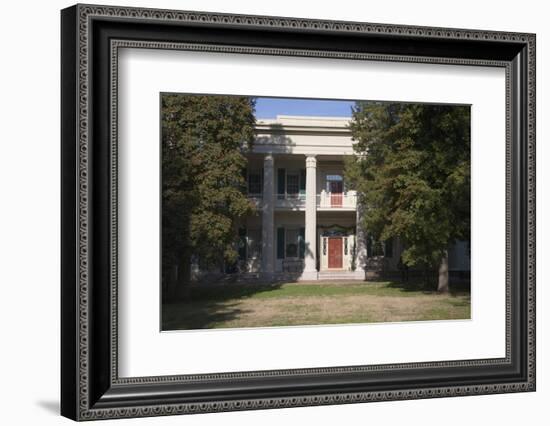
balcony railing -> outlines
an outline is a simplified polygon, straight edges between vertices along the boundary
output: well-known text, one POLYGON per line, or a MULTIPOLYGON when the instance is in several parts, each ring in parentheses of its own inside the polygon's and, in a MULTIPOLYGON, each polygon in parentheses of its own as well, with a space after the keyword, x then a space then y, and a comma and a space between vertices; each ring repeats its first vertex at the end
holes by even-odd
MULTIPOLYGON (((355 191, 351 191, 340 193, 333 193, 323 190, 321 193, 316 195, 317 209, 337 209, 352 210, 356 208, 357 204, 357 195, 355 191)), ((279 209, 300 210, 304 210, 306 206, 306 194, 286 194, 275 194, 275 207, 279 209)), ((248 196, 257 206, 261 205, 263 199, 262 194, 248 194, 248 196)))
POLYGON ((298 193, 292 194, 287 193, 283 194, 276 194, 276 200, 275 205, 277 208, 300 209, 305 208, 306 202, 306 195, 302 193, 298 193))
POLYGON ((317 207, 320 209, 355 209, 357 205, 356 198, 357 200, 356 191, 351 191, 340 193, 334 193, 328 192, 323 190, 317 197, 317 207))

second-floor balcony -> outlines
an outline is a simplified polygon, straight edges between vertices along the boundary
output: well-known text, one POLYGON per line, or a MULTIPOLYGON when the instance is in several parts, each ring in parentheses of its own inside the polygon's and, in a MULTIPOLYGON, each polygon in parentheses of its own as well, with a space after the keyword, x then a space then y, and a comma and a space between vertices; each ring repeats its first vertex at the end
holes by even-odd
POLYGON ((357 205, 357 195, 355 191, 339 192, 330 192, 323 190, 317 197, 317 210, 329 210, 334 209, 351 210, 355 210, 357 205))
MULTIPOLYGON (((357 195, 355 191, 339 192, 336 193, 323 190, 316 197, 316 206, 318 210, 355 210, 357 205, 357 195)), ((306 206, 306 194, 302 193, 286 193, 284 194, 275 194, 275 198, 274 207, 278 210, 305 210, 306 206)), ((249 193, 249 197, 259 208, 264 200, 261 193, 249 193)))

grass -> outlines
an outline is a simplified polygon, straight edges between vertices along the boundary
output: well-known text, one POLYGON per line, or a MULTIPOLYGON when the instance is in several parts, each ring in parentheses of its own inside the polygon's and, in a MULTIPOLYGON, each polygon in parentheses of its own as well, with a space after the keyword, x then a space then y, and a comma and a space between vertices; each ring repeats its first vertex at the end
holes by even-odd
POLYGON ((470 319, 470 294, 466 288, 447 294, 439 294, 433 291, 424 290, 420 285, 389 282, 365 282, 287 283, 272 285, 234 285, 193 287, 188 301, 163 305, 162 314, 163 330, 257 327, 384 322, 431 320, 470 319))

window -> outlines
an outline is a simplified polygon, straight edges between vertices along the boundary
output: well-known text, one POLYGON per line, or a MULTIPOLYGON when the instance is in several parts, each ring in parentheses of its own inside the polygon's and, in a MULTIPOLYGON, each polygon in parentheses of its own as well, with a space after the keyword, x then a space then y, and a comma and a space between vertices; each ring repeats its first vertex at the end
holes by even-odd
POLYGON ((298 229, 286 229, 280 226, 277 230, 277 259, 293 258, 297 258, 303 259, 305 256, 305 228, 302 227, 298 229))
POLYGON ((298 257, 298 236, 299 234, 297 229, 287 229, 286 234, 286 258, 294 258, 298 257))
POLYGON ((369 236, 367 239, 367 253, 368 257, 384 256, 384 253, 382 242, 375 240, 373 236, 369 236))
POLYGON ((327 174, 326 177, 326 191, 329 192, 342 192, 343 186, 343 179, 342 175, 336 174, 327 174))
POLYGON ((263 172, 260 170, 250 170, 248 173, 248 193, 256 195, 263 193, 263 172))
POLYGON ((368 236, 367 241, 367 256, 369 257, 382 256, 390 258, 393 257, 393 239, 389 239, 385 241, 376 241, 372 236, 368 236))
POLYGON ((305 169, 293 170, 288 170, 284 168, 279 168, 277 171, 277 199, 293 198, 297 198, 301 196, 305 196, 306 186, 306 174, 305 169))
POLYGON ((299 192, 299 174, 296 172, 289 172, 287 175, 287 195, 292 198, 296 198, 298 196, 299 192))

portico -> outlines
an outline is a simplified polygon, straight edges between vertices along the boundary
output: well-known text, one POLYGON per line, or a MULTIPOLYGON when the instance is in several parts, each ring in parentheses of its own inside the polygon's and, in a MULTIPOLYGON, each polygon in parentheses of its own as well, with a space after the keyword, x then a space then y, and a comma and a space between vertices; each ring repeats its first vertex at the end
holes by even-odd
MULTIPOLYGON (((357 239, 357 199, 355 191, 348 189, 344 177, 344 156, 353 154, 351 135, 347 127, 348 119, 339 118, 278 116, 276 120, 264 120, 257 123, 257 138, 249 158, 247 177, 249 196, 258 208, 259 215, 246 221, 242 235, 258 235, 261 229, 261 262, 245 262, 250 272, 257 272, 267 279, 290 273, 299 280, 318 280, 320 273, 337 273, 351 279, 364 279, 363 264, 357 260, 358 248, 366 245, 357 239)), ((258 257, 258 249, 249 251, 258 257)))

